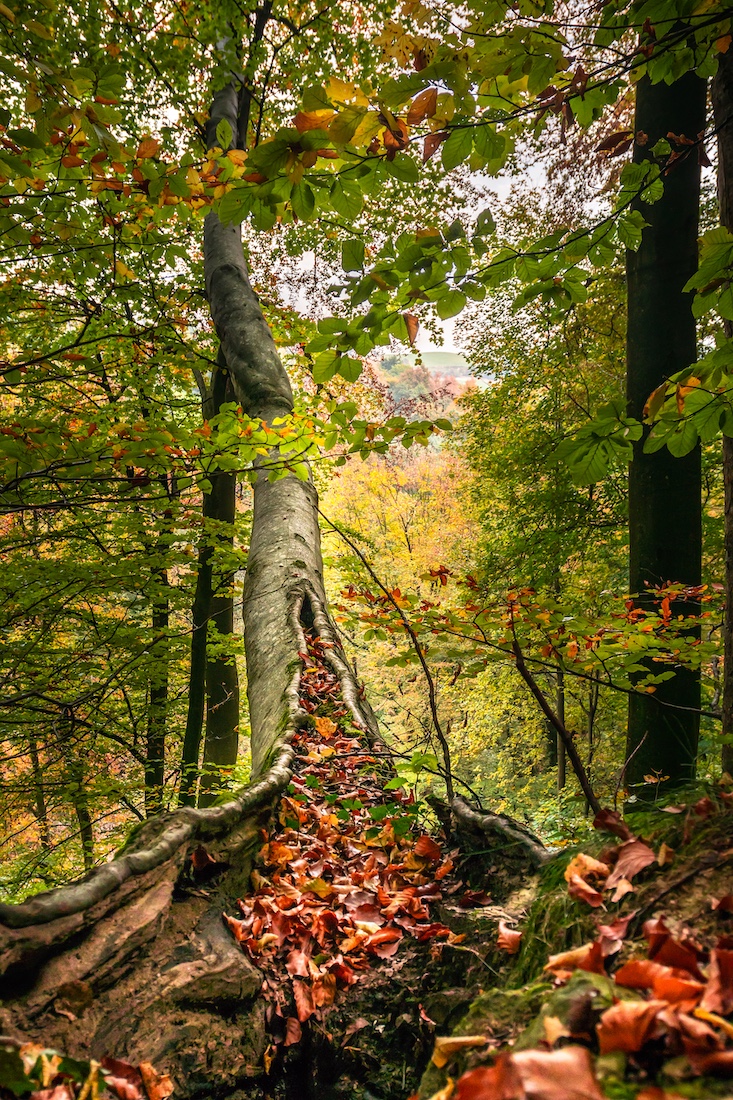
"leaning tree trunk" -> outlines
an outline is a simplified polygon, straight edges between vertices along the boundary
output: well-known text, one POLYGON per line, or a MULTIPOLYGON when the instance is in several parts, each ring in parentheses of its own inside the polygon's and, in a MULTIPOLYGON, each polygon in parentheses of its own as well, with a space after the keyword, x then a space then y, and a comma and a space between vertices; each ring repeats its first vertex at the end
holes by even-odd
MULTIPOLYGON (((136 825, 125 847, 112 859, 73 884, 36 895, 20 905, 0 904, 0 1028, 6 1035, 42 1037, 44 1045, 98 1057, 104 1053, 155 1062, 172 1072, 182 1096, 210 1089, 214 1078, 221 1088, 242 1086, 261 1063, 264 1033, 259 995, 263 979, 222 926, 221 909, 234 909, 236 897, 247 891, 254 857, 273 806, 290 779, 293 733, 308 718, 298 699, 306 627, 324 642, 324 657, 339 679, 343 701, 372 744, 379 742, 376 721, 357 684, 328 613, 324 591, 315 487, 292 475, 271 483, 264 472, 256 481, 252 538, 245 585, 244 610, 253 760, 251 784, 222 805, 201 809, 186 806, 136 825), (200 887, 212 865, 222 875, 204 891, 200 887)), ((248 414, 269 422, 292 411, 291 387, 249 279, 238 229, 209 214, 205 228, 206 285, 212 313, 237 398, 248 414)), ((237 134, 237 95, 233 85, 216 95, 211 127, 225 116, 237 134)))
MULTIPOLYGON (((691 309, 691 296, 682 290, 697 268, 697 247, 700 171, 695 145, 686 147, 664 175, 664 196, 654 204, 636 202, 647 223, 639 250, 627 254, 628 323, 627 344, 627 395, 630 414, 641 419, 648 395, 674 373, 690 366, 696 359, 696 325, 691 309)), ((642 440, 635 444, 629 476, 630 590, 640 607, 655 606, 645 589, 671 582, 698 586, 701 575, 701 459, 699 446, 683 458, 674 457, 666 448, 651 454, 644 453, 642 440)), ((653 695, 642 693, 630 695, 625 782, 643 795, 647 774, 664 779, 645 789, 655 791, 690 780, 694 776, 699 728, 700 684, 698 671, 677 669, 674 678, 659 685, 653 695)), ((694 141, 705 127, 706 85, 692 71, 672 84, 652 84, 646 76, 637 83, 634 160, 644 162, 658 141, 672 134, 694 141)), ((675 614, 694 614, 699 606, 692 601, 676 601, 675 614)))
MULTIPOLYGON (((719 55, 718 70, 713 80, 711 90, 718 147, 718 192, 721 224, 733 233, 733 50, 719 55)), ((724 434, 722 444, 725 503, 724 536, 725 558, 725 602, 723 684, 722 699, 722 734, 733 739, 733 438, 724 434)), ((722 745, 722 769, 733 774, 733 742, 722 745)), ((733 338, 733 323, 725 321, 726 336, 729 340, 733 338)))

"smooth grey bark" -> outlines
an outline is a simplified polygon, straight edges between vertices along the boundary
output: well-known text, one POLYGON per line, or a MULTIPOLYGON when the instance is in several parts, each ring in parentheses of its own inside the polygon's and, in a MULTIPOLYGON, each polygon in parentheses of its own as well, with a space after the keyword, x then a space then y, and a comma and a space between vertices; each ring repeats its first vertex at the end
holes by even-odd
MULTIPOLYGON (((718 56, 718 69, 711 86, 711 93, 718 148, 718 194, 721 224, 733 233, 733 53, 730 49, 718 56)), ((724 434, 722 441, 722 454, 725 502, 724 521, 725 583, 724 657, 722 680, 722 734, 733 738, 733 438, 724 434)), ((722 747, 722 769, 733 774, 733 742, 722 747)), ((725 322, 726 337, 733 340, 733 324, 725 322)))

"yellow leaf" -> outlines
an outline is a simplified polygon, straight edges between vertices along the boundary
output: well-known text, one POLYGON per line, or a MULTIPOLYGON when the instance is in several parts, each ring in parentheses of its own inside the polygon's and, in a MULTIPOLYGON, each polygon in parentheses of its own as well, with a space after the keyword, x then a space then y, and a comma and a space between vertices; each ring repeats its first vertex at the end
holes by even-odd
POLYGON ((439 1068, 443 1068, 452 1058, 455 1054, 464 1049, 471 1048, 477 1048, 486 1046, 487 1040, 484 1035, 471 1035, 467 1036, 458 1036, 436 1037, 431 1061, 439 1068))
POLYGON ((4 4, 0 2, 0 14, 14 23, 16 21, 16 17, 13 11, 4 4))
POLYGON ((136 276, 134 272, 120 260, 115 261, 115 272, 124 280, 135 280, 136 276))

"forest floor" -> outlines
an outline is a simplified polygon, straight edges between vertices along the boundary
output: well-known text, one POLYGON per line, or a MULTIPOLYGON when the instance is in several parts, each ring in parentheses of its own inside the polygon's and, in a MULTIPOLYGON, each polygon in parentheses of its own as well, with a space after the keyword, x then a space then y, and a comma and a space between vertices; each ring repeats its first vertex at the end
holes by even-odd
MULTIPOLYGON (((129 1061, 120 1020, 108 1020, 102 1032, 110 1045, 93 1060, 75 1043, 76 1060, 46 1049, 64 1033, 41 1019, 37 1033, 16 1032, 0 1039, 0 1100, 94 1100, 104 1090, 121 1100, 161 1100, 173 1094, 276 1100, 418 1097, 422 1100, 645 1100, 733 1096, 733 794, 725 783, 687 803, 634 816, 631 824, 610 810, 598 816, 599 841, 592 853, 559 852, 536 873, 520 846, 467 833, 431 836, 419 827, 422 809, 404 789, 378 746, 369 745, 341 699, 339 682, 323 658, 323 644, 309 638, 299 693, 310 720, 295 736, 296 769, 265 840, 248 889, 236 900, 226 864, 201 847, 193 852, 179 898, 198 907, 224 899, 224 926, 252 964, 257 1007, 246 1020, 221 1006, 207 1045, 241 1046, 234 1075, 217 1075, 217 1052, 202 1065, 186 1080, 160 1075, 148 1061, 129 1061)), ((83 1032, 88 1002, 67 988, 53 1010, 83 1032)), ((185 1016, 185 1004, 170 1024, 200 1042, 207 1015, 185 1016)), ((147 1041, 157 1069, 165 1071, 165 1045, 153 1040, 154 1028, 137 1034, 137 1057, 147 1041)))

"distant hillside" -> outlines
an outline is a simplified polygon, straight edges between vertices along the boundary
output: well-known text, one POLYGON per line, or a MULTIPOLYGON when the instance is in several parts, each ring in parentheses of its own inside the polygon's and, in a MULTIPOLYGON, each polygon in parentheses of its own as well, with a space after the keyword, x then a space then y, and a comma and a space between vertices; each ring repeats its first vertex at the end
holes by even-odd
POLYGON ((470 374, 467 360, 460 354, 455 352, 439 351, 423 352, 421 357, 424 364, 431 373, 440 373, 460 377, 466 377, 470 374))

